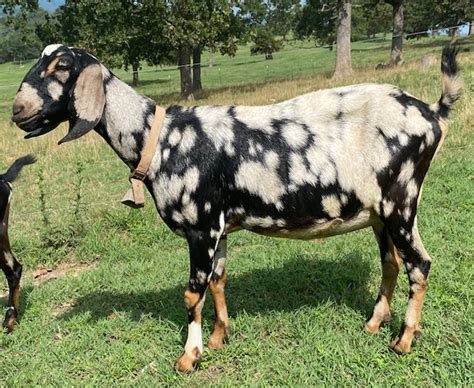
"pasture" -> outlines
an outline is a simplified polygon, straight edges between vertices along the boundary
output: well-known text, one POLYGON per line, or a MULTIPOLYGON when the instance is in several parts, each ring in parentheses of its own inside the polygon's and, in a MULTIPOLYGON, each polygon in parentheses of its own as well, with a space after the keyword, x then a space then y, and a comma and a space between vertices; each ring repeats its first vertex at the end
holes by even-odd
MULTIPOLYGON (((364 334, 363 325, 375 302, 381 277, 377 243, 368 229, 322 241, 305 242, 263 237, 243 231, 229 236, 227 299, 233 334, 223 351, 206 351, 196 373, 187 376, 172 370, 186 337, 186 314, 182 299, 188 276, 187 242, 171 233, 160 220, 148 195, 145 209, 132 211, 119 203, 128 186, 128 170, 99 136, 92 133, 77 141, 57 146, 66 129, 65 125, 44 137, 23 141, 23 133, 9 121, 12 101, 20 82, 31 64, 0 64, 0 135, 2 172, 17 157, 33 151, 40 160, 15 183, 10 225, 13 252, 24 266, 20 325, 12 335, 0 336, 0 372, 6 385, 192 384, 299 385, 307 384, 348 385, 472 386, 474 311, 473 307, 474 201, 474 103, 474 39, 461 40, 460 64, 466 91, 452 114, 447 140, 434 162, 425 181, 419 213, 419 226, 425 245, 433 259, 422 321, 422 335, 409 355, 398 356, 388 350, 389 341, 398 331, 406 310, 408 282, 402 271, 392 305, 394 320, 377 335, 364 334)), ((203 68, 203 93, 194 104, 270 104, 316 89, 363 82, 392 83, 427 102, 436 102, 441 92, 439 61, 445 38, 426 38, 405 43, 405 66, 395 70, 373 71, 375 65, 389 58, 389 41, 353 44, 354 77, 337 83, 330 80, 335 52, 296 42, 275 55, 274 61, 265 61, 263 56, 250 56, 247 48, 241 48, 235 58, 215 56, 216 66, 203 68), (421 68, 421 57, 433 53, 438 59, 437 66, 421 68)), ((137 89, 163 105, 178 102, 178 71, 161 71, 145 66, 137 89)), ((205 344, 212 327, 212 299, 208 298, 204 309, 203 328, 205 344)), ((124 80, 131 80, 131 74, 120 70, 114 72, 124 80)))

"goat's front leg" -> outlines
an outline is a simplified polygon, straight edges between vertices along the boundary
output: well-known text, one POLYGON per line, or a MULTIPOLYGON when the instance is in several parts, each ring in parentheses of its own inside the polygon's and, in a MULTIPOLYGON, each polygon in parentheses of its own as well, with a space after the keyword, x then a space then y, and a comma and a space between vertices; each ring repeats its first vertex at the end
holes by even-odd
POLYGON ((0 225, 0 267, 3 271, 7 279, 9 290, 8 308, 6 314, 3 324, 3 328, 10 332, 15 328, 19 312, 20 288, 20 282, 22 271, 22 266, 13 255, 11 251, 8 235, 8 220, 9 210, 7 206, 2 222, 0 225))
POLYGON ((209 339, 208 344, 209 348, 214 349, 219 349, 223 347, 225 338, 230 334, 229 328, 227 306, 226 307, 225 295, 226 271, 225 267, 226 263, 227 240, 227 236, 223 235, 220 239, 214 259, 214 264, 210 282, 210 288, 213 299, 215 315, 214 329, 209 339))
POLYGON ((188 334, 184 352, 179 358, 176 363, 176 370, 184 372, 191 372, 194 368, 194 364, 198 362, 202 355, 203 349, 201 325, 201 314, 205 298, 205 294, 212 269, 212 259, 214 255, 216 240, 211 238, 208 233, 197 231, 190 231, 187 235, 190 257, 190 276, 188 285, 184 295, 184 299, 187 311, 188 319, 188 334))

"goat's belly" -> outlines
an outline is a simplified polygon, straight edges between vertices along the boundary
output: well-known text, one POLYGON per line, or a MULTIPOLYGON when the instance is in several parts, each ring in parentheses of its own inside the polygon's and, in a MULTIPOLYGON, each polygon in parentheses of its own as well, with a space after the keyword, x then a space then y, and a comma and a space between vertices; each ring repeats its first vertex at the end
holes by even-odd
POLYGON ((278 227, 274 225, 273 226, 261 225, 251 225, 242 224, 243 228, 259 234, 275 237, 279 237, 295 239, 307 240, 323 238, 343 234, 375 225, 381 224, 379 217, 371 210, 363 210, 352 217, 347 219, 337 218, 322 222, 315 222, 305 227, 293 228, 282 226, 278 227))

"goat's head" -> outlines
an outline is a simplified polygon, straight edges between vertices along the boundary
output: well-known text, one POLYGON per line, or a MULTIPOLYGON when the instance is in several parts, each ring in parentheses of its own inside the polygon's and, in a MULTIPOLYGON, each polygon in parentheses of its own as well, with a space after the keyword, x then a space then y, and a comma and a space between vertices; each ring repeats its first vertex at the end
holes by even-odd
POLYGON ((62 122, 69 120, 70 126, 68 134, 58 144, 78 138, 93 129, 101 119, 105 103, 104 85, 101 66, 97 59, 83 50, 59 45, 50 45, 45 48, 40 59, 28 72, 22 82, 13 103, 12 119, 20 128, 28 133, 24 138, 30 138, 42 135, 54 129, 62 122))

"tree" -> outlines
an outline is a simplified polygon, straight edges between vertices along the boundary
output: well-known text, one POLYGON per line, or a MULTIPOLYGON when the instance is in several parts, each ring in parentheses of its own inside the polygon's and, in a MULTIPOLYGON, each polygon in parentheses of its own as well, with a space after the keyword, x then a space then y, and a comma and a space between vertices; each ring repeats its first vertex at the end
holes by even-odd
POLYGON ((250 49, 251 55, 260 54, 265 54, 265 59, 273 59, 273 53, 281 49, 286 39, 286 35, 290 33, 294 28, 300 8, 300 0, 266 0, 262 1, 254 0, 243 0, 238 2, 238 7, 243 26, 245 26, 246 33, 243 42, 252 41, 253 43, 250 49), (277 38, 277 35, 282 36, 282 40, 277 38))
POLYGON ((419 32, 436 29, 438 21, 438 17, 436 15, 436 1, 430 0, 405 0, 405 23, 404 29, 407 34, 407 38, 413 37, 414 38, 419 38, 424 35, 428 35, 428 33, 424 34, 420 34, 419 32), (418 33, 415 35, 410 35, 410 33, 418 33))
POLYGON ((16 23, 21 23, 24 25, 27 19, 28 14, 34 12, 38 10, 38 0, 2 0, 0 3, 0 9, 4 14, 8 16, 7 20, 8 24, 13 23, 17 26, 20 25, 16 23))
POLYGON ((163 1, 153 1, 139 2, 132 0, 113 0, 105 2, 99 2, 92 0, 82 0, 80 1, 67 1, 40 29, 39 35, 47 42, 59 41, 69 45, 76 45, 86 49, 98 55, 105 64, 112 67, 132 67, 134 84, 138 84, 138 74, 142 61, 155 65, 169 62, 173 52, 165 38, 163 22, 160 15, 164 14, 165 7, 163 1))
POLYGON ((336 65, 333 77, 335 79, 340 79, 352 74, 351 59, 351 14, 352 0, 337 0, 337 32, 336 55, 336 65))
MULTIPOLYGON (((406 17, 405 20, 405 32, 414 32, 443 29, 448 27, 452 40, 453 44, 456 39, 458 25, 470 22, 474 17, 474 7, 471 0, 405 0, 406 17)), ((420 33, 415 36, 422 36, 420 33)))
POLYGON ((152 65, 174 63, 178 63, 181 79, 181 93, 183 98, 190 98, 193 88, 199 91, 202 87, 200 73, 201 52, 206 47, 232 55, 237 49, 238 18, 233 10, 234 0, 151 0, 147 1, 125 0, 112 0, 103 2, 92 0, 67 1, 41 28, 40 34, 46 41, 58 36, 62 42, 83 47, 99 55, 106 64, 113 67, 122 66, 126 69, 132 67, 134 84, 138 83, 138 71, 143 61, 152 65), (194 59, 191 66, 191 54, 194 59))
POLYGON ((451 36, 452 43, 456 42, 457 36, 458 25, 471 22, 474 17, 474 7, 471 0, 436 0, 435 8, 437 21, 439 27, 449 28, 449 32, 451 36))
POLYGON ((254 44, 250 49, 252 55, 259 54, 264 54, 267 61, 273 59, 273 52, 279 51, 282 47, 282 42, 276 39, 274 35, 266 27, 260 27, 255 29, 254 35, 252 39, 254 44))
POLYGON ((339 79, 352 74, 351 59, 351 26, 352 0, 337 0, 337 2, 329 0, 309 0, 304 6, 301 13, 301 17, 296 28, 296 35, 299 39, 307 37, 315 39, 318 44, 329 44, 331 48, 336 39, 336 64, 333 78, 339 79))
POLYGON ((268 10, 267 24, 270 30, 273 34, 282 36, 284 41, 286 40, 286 36, 294 29, 297 22, 301 7, 301 2, 298 0, 272 0, 268 10))
POLYGON ((394 8, 392 13, 393 17, 392 42, 390 59, 388 64, 390 67, 402 65, 403 61, 402 50, 403 50, 404 28, 404 0, 384 0, 388 3, 394 8))
POLYGON ((301 16, 295 28, 296 37, 300 39, 307 38, 311 38, 315 40, 317 44, 325 45, 326 44, 330 45, 331 49, 336 37, 336 21, 337 17, 335 3, 334 1, 326 0, 308 0, 301 10, 301 16))
POLYGON ((376 33, 385 33, 391 29, 392 21, 392 11, 390 6, 384 2, 380 2, 373 4, 364 0, 360 0, 358 1, 354 1, 352 8, 352 39, 355 40, 369 38, 374 38, 376 33))
POLYGON ((39 56, 42 50, 42 44, 39 38, 35 32, 35 26, 40 23, 44 22, 46 16, 46 12, 42 10, 32 10, 28 12, 28 23, 19 15, 10 15, 10 17, 0 17, 0 63, 13 60, 20 60, 31 59, 39 56))
POLYGON ((238 36, 240 32, 237 13, 233 11, 233 2, 228 0, 203 0, 199 1, 185 0, 167 0, 166 5, 165 22, 167 39, 172 47, 178 47, 178 64, 180 69, 181 83, 181 96, 186 99, 191 98, 193 91, 198 91, 202 88, 200 75, 202 50, 206 47, 213 51, 218 50, 222 53, 232 55, 236 53, 238 36), (193 56, 193 65, 191 68, 191 52, 193 56), (193 75, 190 74, 193 69, 193 75))

